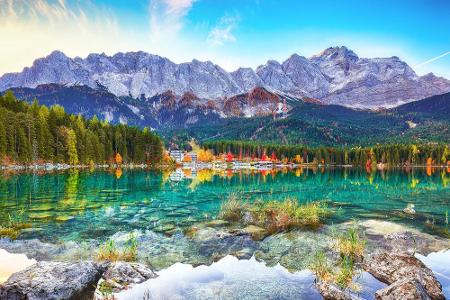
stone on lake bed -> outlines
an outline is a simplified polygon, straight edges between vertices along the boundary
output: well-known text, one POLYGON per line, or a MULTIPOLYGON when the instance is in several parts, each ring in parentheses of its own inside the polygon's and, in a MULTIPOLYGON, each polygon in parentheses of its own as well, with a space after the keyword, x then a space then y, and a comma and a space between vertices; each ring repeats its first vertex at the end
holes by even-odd
POLYGON ((114 194, 119 193, 123 193, 129 191, 126 189, 104 189, 99 191, 101 192, 99 193, 114 194))
POLYGON ((267 232, 265 229, 258 226, 253 225, 249 225, 243 229, 243 233, 244 232, 250 235, 253 239, 257 240, 261 240, 265 237, 266 237, 268 233, 267 232))
POLYGON ((254 250, 249 248, 245 248, 233 253, 233 256, 237 257, 239 259, 249 259, 253 256, 254 250))
POLYGON ((148 222, 152 222, 150 223, 157 222, 161 219, 160 218, 155 216, 150 216, 152 217, 147 217, 144 219, 148 222))
POLYGON ((366 229, 365 230, 366 234, 381 235, 386 235, 394 233, 408 231, 416 234, 420 234, 421 233, 417 230, 400 224, 387 221, 381 221, 373 219, 372 219, 364 221, 359 224, 366 229))
POLYGON ((102 205, 100 204, 92 204, 87 206, 86 205, 86 209, 98 209, 102 207, 102 205))
POLYGON ((174 235, 175 234, 179 233, 181 234, 184 232, 179 228, 175 228, 164 232, 165 235, 170 237, 174 235))
POLYGON ((41 220, 48 219, 52 218, 53 215, 49 213, 31 213, 33 214, 29 214, 29 218, 32 219, 41 220))
POLYGON ((55 219, 55 221, 60 222, 64 222, 74 219, 74 217, 72 216, 57 216, 55 219))
POLYGON ((229 222, 224 220, 218 219, 214 219, 216 220, 212 220, 204 224, 208 227, 223 227, 229 225, 229 222))
POLYGON ((47 205, 41 205, 29 208, 28 211, 31 212, 39 212, 52 211, 56 208, 54 206, 50 204, 45 204, 47 205))
POLYGON ((168 232, 172 230, 176 229, 175 225, 171 224, 166 224, 155 228, 155 231, 162 232, 168 232))
POLYGON ((174 211, 166 213, 166 216, 169 217, 175 218, 179 217, 183 217, 186 216, 187 213, 185 213, 177 211, 174 211))
POLYGON ((21 230, 21 233, 28 233, 39 232, 44 231, 44 229, 40 227, 32 227, 30 228, 26 228, 21 230))

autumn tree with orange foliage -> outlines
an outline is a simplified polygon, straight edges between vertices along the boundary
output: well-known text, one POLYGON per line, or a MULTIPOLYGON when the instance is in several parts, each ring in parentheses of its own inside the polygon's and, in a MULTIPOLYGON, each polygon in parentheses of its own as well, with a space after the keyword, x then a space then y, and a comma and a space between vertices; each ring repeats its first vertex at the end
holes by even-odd
POLYGON ((166 150, 163 155, 163 162, 166 163, 170 163, 172 160, 168 152, 166 150))
POLYGON ((122 155, 121 157, 120 153, 117 153, 115 156, 115 160, 116 164, 121 165, 123 162, 122 155))
POLYGON ((303 163, 303 159, 300 154, 297 154, 294 158, 294 162, 298 164, 299 164, 303 163))
POLYGON ((183 162, 189 163, 192 162, 192 157, 188 154, 186 154, 183 159, 183 162))
POLYGON ((201 149, 197 152, 197 157, 200 162, 211 162, 214 158, 214 156, 211 150, 207 150, 201 149))

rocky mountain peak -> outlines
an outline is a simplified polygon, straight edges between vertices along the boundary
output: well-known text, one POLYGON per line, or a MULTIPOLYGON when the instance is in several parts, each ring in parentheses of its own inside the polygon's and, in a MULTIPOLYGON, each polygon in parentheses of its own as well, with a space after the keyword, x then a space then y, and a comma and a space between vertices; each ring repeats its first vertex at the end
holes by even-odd
POLYGON ((252 68, 239 68, 235 71, 231 73, 232 78, 242 91, 247 91, 251 89, 256 86, 263 86, 264 84, 262 80, 261 79, 252 68))
POLYGON ((69 59, 63 52, 58 50, 54 50, 54 51, 50 53, 46 58, 45 56, 45 60, 50 61, 58 61, 67 60, 69 59))
POLYGON ((344 46, 337 46, 335 47, 330 47, 326 49, 320 54, 317 56, 313 56, 313 59, 326 60, 335 60, 337 59, 342 60, 342 59, 354 61, 358 60, 359 57, 351 50, 344 46))

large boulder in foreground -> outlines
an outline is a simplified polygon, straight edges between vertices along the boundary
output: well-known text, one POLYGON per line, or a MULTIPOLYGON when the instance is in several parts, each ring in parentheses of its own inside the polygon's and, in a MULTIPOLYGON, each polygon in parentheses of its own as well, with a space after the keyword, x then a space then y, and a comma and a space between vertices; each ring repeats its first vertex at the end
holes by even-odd
POLYGON ((22 271, 13 274, 4 284, 0 285, 0 299, 15 300, 30 299, 28 300, 47 299, 92 299, 94 288, 105 269, 105 265, 92 262, 49 262, 43 261, 35 264, 22 271))
POLYGON ((431 299, 422 285, 418 280, 412 278, 398 281, 383 289, 379 290, 375 293, 375 298, 378 300, 396 300, 400 299, 407 300, 429 300, 431 299))
MULTIPOLYGON (((363 268, 379 280, 387 284, 391 285, 395 283, 398 285, 405 280, 412 279, 417 282, 410 282, 405 286, 417 287, 417 292, 420 293, 420 287, 416 286, 421 285, 431 299, 441 300, 445 299, 442 290, 442 286, 437 280, 432 271, 428 268, 418 258, 406 253, 395 253, 379 252, 370 256, 363 264, 363 268)), ((385 290, 390 288, 395 290, 395 295, 398 295, 401 300, 405 298, 399 294, 405 288, 400 288, 397 286, 388 286, 385 290)), ((406 283, 402 283, 404 287, 406 283)), ((384 298, 388 300, 392 298, 384 298)))

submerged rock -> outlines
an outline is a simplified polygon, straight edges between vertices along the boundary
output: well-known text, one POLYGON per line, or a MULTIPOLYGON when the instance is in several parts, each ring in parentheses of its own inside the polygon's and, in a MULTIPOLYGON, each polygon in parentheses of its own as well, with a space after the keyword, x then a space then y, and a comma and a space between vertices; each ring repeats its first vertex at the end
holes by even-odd
POLYGON ((418 231, 417 229, 392 222, 375 220, 367 220, 358 224, 364 228, 366 237, 367 237, 369 250, 382 249, 389 252, 404 252, 412 254, 419 253, 426 255, 432 252, 435 252, 450 248, 450 240, 418 231))
POLYGON ((416 212, 414 208, 416 206, 413 204, 408 204, 406 208, 403 209, 403 212, 407 214, 414 215, 416 212))
POLYGON ((115 293, 119 292, 130 287, 135 284, 141 283, 149 279, 157 277, 155 273, 144 265, 139 263, 115 262, 110 264, 104 273, 100 281, 98 282, 96 294, 100 294, 99 290, 103 287, 107 287, 111 289, 115 293))
POLYGON ((229 222, 224 220, 219 219, 215 219, 215 220, 210 221, 204 224, 208 227, 221 227, 228 226, 229 224, 229 222))
POLYGON ((33 265, 24 270, 12 275, 4 284, 0 285, 0 299, 67 299, 71 298, 76 299, 92 299, 94 287, 104 271, 105 265, 89 262, 79 262, 75 263, 65 262, 45 262, 43 261, 33 265))
POLYGON ((267 231, 263 228, 253 225, 249 225, 243 229, 243 232, 250 235, 254 240, 261 240, 267 236, 267 231))
POLYGON ((431 299, 422 285, 417 279, 411 278, 413 279, 406 279, 398 281, 385 288, 380 290, 376 292, 375 297, 378 300, 396 300, 400 299, 421 300, 427 300, 431 299))
MULTIPOLYGON (((381 281, 388 284, 398 284, 398 282, 408 279, 413 279, 417 280, 419 284, 423 286, 426 292, 431 299, 445 299, 445 298, 442 292, 442 286, 437 280, 432 271, 428 268, 420 260, 413 256, 405 253, 395 253, 379 252, 372 255, 364 262, 363 267, 365 270, 381 281)), ((397 287, 393 287, 397 294, 399 292, 404 288, 397 287)), ((409 285, 413 285, 413 283, 409 283, 409 285)))
POLYGON ((38 260, 51 260, 63 252, 65 248, 64 245, 59 245, 42 242, 38 239, 24 240, 11 240, 3 238, 0 238, 0 248, 4 249, 11 253, 21 253, 25 254, 29 257, 38 260))
MULTIPOLYGON (((203 256, 216 258, 219 257, 223 257, 227 255, 240 250, 244 248, 256 249, 258 244, 254 241, 249 234, 239 231, 229 233, 231 232, 215 232, 211 235, 204 239, 199 242, 198 248, 199 254, 203 256)), ((201 232, 196 235, 201 236, 202 234, 201 232)), ((206 237, 206 234, 202 236, 206 237)))

